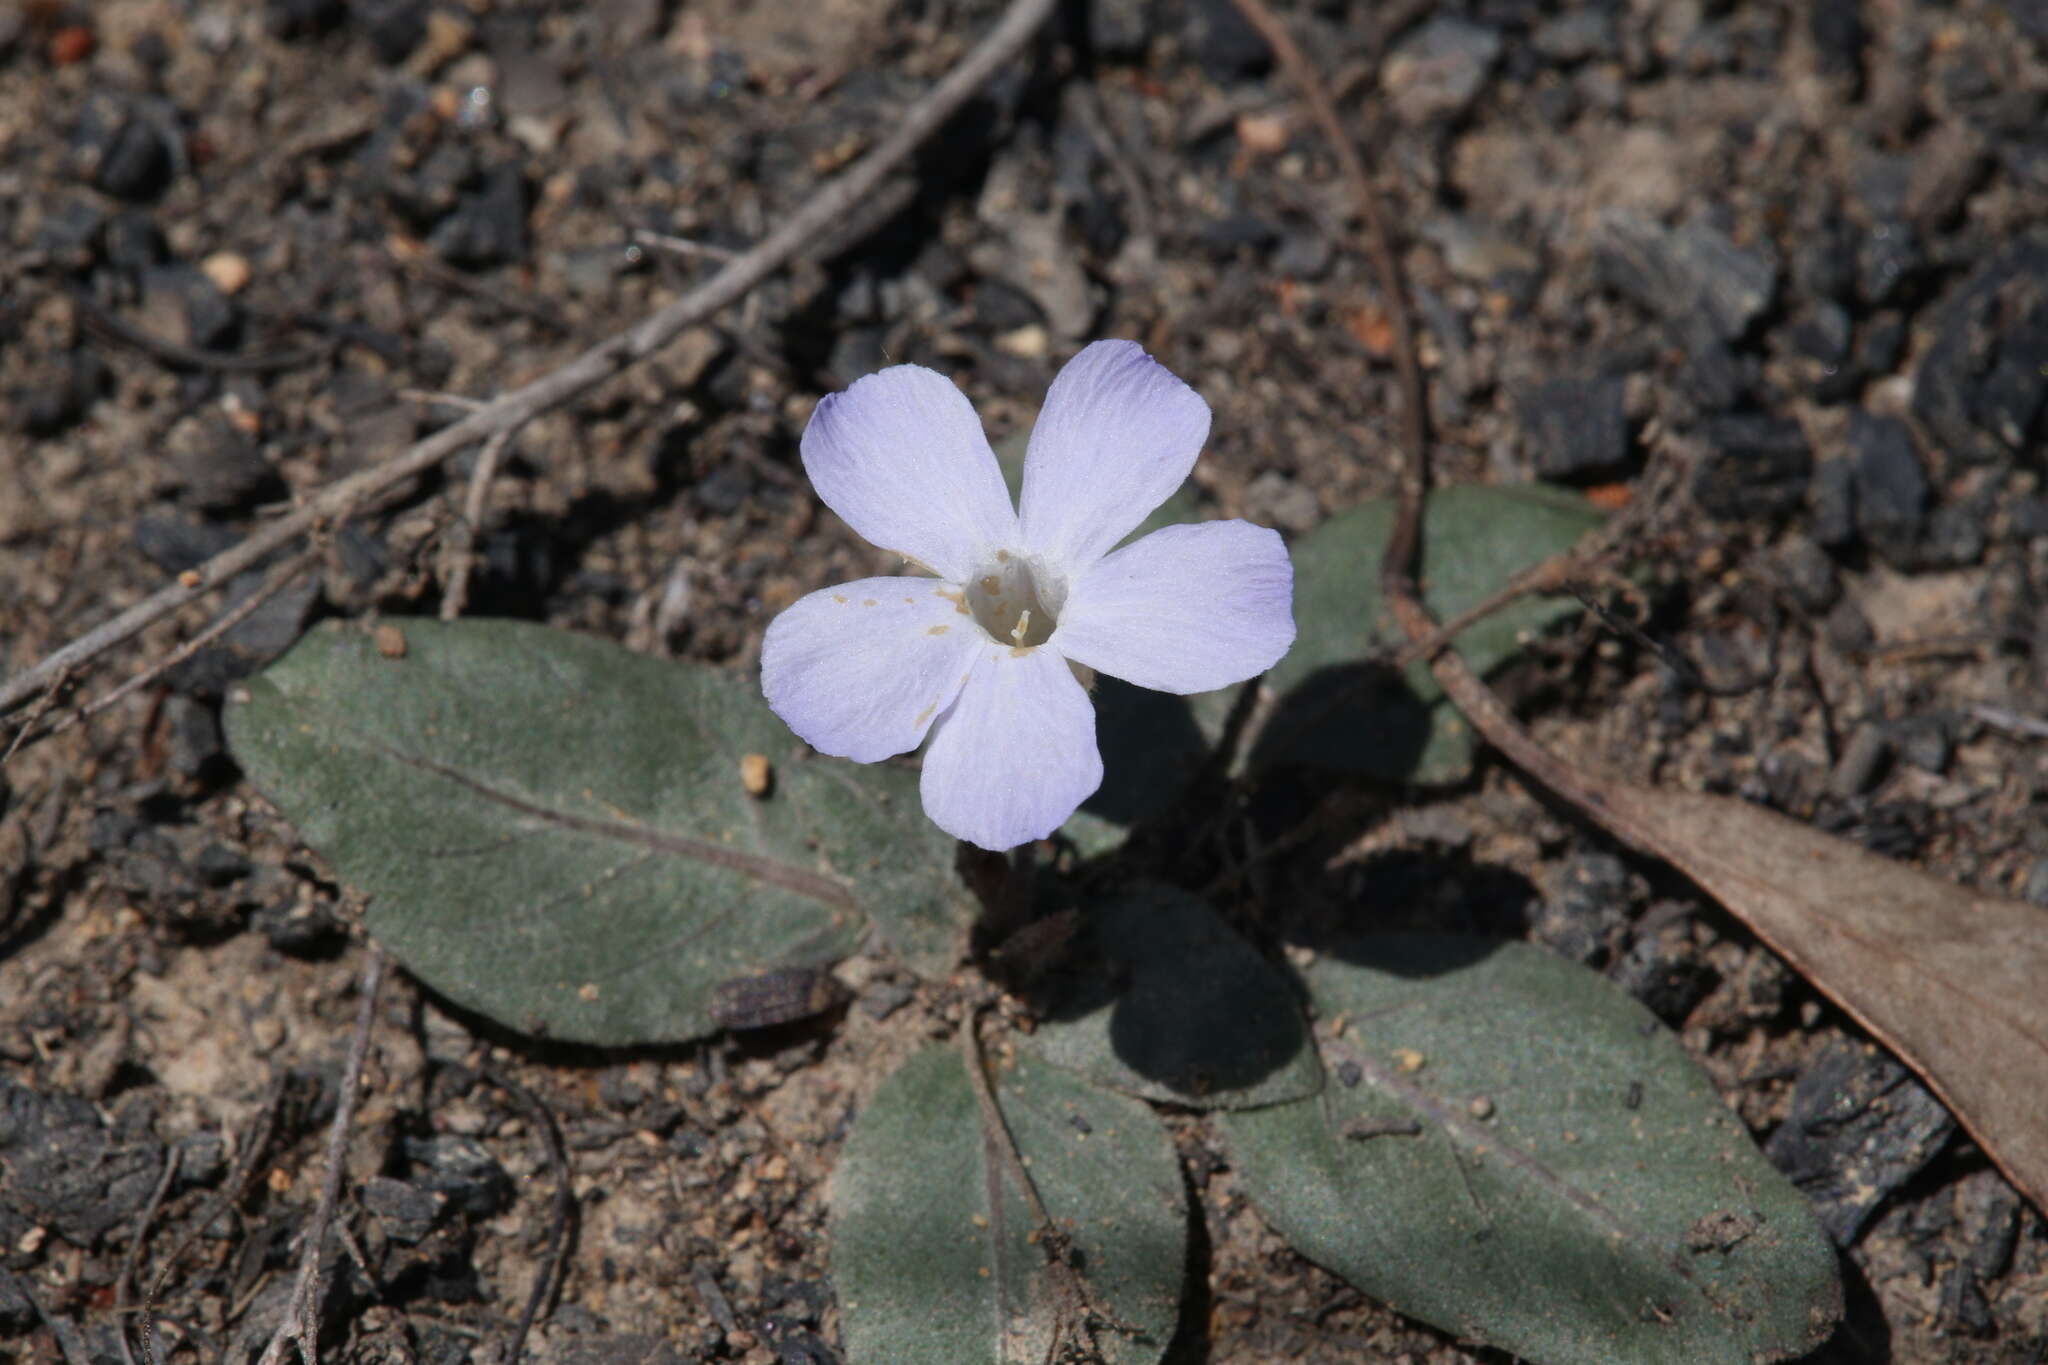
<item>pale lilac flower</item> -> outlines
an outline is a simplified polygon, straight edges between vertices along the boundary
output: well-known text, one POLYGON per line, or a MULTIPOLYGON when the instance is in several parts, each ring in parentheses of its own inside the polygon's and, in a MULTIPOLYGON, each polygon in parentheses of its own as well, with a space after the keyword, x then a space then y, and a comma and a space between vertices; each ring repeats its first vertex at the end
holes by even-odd
POLYGON ((1090 696, 1074 665, 1172 694, 1208 691, 1253 677, 1277 662, 1294 640, 1291 563, 1276 532, 1237 520, 1170 526, 1111 550, 1186 479, 1210 429, 1207 403, 1131 341, 1101 341, 1084 348, 1055 378, 1030 438, 1018 511, 970 402, 945 376, 911 364, 884 369, 819 402, 800 443, 803 463, 820 497, 859 534, 938 576, 867 578, 807 595, 771 622, 762 648, 762 685, 769 704, 794 732, 823 753, 867 763, 909 751, 929 736, 920 789, 926 814, 949 834, 991 850, 1049 835, 1100 785, 1103 772, 1090 696))

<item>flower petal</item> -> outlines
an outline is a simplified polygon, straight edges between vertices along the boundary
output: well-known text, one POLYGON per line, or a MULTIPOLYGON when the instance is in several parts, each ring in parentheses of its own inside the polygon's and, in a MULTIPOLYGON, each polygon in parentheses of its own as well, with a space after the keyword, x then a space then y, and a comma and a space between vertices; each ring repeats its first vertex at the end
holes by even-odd
POLYGON ((1095 737, 1095 712, 1090 698, 1059 653, 1044 647, 1018 653, 1001 646, 988 647, 950 710, 940 719, 924 759, 920 793, 927 815, 946 832, 986 849, 1003 850, 1047 835, 1059 827, 1102 782, 1103 768, 1095 737))
POLYGON ((818 402, 801 440, 801 457, 819 497, 871 544, 903 554, 955 582, 965 581, 994 551, 1017 540, 1017 521, 1000 470, 977 416, 964 394, 945 376, 920 366, 900 365, 871 374, 818 402))
POLYGON ((1021 520, 1027 548, 1076 571, 1103 555, 1171 495, 1188 475, 1208 435, 1211 411, 1201 397, 1132 341, 1100 341, 1083 348, 1055 377, 1029 440, 1021 496, 1021 520))
POLYGON ((1278 533, 1241 520, 1164 527, 1105 557, 1083 573, 1073 585, 1048 646, 1095 670, 1150 689, 1183 694, 1212 690, 1255 676, 1277 662, 1294 642, 1291 563, 1278 533))
POLYGON ((809 594, 777 616, 766 631, 761 662, 763 692, 771 708, 801 738, 825 754, 869 763, 917 747, 934 721, 957 697, 978 649, 990 644, 987 637, 963 611, 959 591, 928 578, 876 577, 809 594))

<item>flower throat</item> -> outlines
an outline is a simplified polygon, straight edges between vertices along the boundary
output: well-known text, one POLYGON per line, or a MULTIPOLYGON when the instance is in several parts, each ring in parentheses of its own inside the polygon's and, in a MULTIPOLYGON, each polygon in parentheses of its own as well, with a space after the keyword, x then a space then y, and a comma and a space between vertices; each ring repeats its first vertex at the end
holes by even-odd
POLYGON ((1064 604, 1067 586, 1045 570, 1008 551, 997 551, 994 561, 972 577, 965 587, 965 602, 973 618, 995 640, 1023 650, 1045 643, 1057 626, 1057 612, 1064 604))

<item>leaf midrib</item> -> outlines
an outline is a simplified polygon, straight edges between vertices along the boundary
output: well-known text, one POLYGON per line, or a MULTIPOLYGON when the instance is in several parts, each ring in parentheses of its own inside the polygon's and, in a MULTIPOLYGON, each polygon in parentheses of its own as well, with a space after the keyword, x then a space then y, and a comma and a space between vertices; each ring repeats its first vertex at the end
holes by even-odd
POLYGON ((1696 1292, 1715 1311, 1725 1313, 1728 1307, 1686 1263, 1651 1242, 1593 1194, 1565 1179, 1530 1151, 1496 1131, 1486 1130, 1423 1088, 1406 1081, 1360 1049, 1349 1047, 1336 1038, 1324 1034, 1317 1041, 1357 1067, 1365 1080, 1384 1095, 1417 1111, 1465 1148, 1493 1151, 1548 1191, 1562 1198, 1596 1225, 1662 1263, 1696 1292))
POLYGON ((376 741, 368 741, 370 746, 401 765, 436 776, 487 802, 560 828, 714 866, 835 909, 857 911, 859 907, 849 890, 830 878, 771 859, 633 823, 601 819, 544 806, 491 785, 446 764, 376 741))

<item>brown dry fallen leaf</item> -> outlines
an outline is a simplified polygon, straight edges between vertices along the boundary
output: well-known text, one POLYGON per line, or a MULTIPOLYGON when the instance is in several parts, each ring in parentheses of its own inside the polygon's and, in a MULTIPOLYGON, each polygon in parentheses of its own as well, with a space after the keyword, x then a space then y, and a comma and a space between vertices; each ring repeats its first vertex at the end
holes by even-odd
POLYGON ((2048 1212, 2048 911, 2023 902, 1975 893, 1738 799, 1658 790, 1593 780, 1603 804, 1588 811, 1618 834, 1673 864, 1735 914, 1828 996, 1898 1054, 1936 1093, 2018 1189, 2048 1212))

